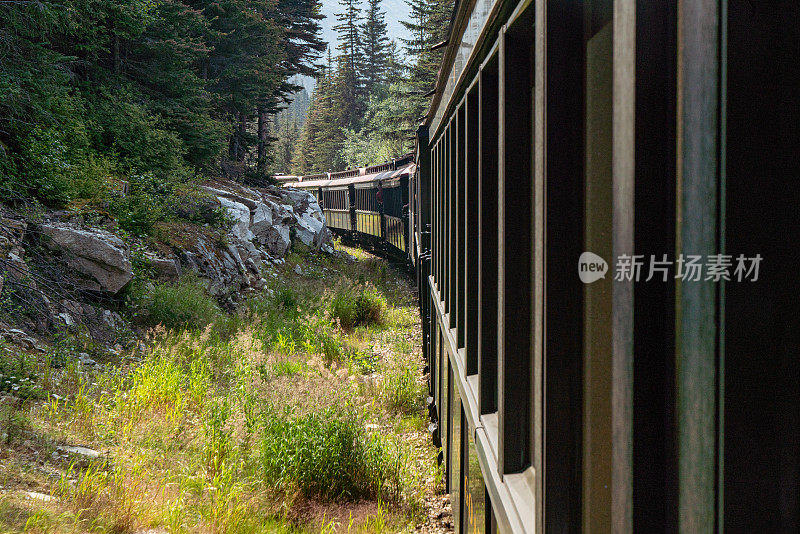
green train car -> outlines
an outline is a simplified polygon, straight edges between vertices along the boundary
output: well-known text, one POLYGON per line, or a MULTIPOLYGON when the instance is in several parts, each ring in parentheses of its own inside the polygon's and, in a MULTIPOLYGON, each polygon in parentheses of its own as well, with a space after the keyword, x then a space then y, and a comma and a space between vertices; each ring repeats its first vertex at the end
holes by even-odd
POLYGON ((417 271, 428 368, 433 438, 440 444, 457 532, 582 533, 779 533, 800 532, 800 237, 800 9, 797 2, 727 0, 459 0, 429 111, 417 133, 416 168, 410 186, 408 253, 417 271))

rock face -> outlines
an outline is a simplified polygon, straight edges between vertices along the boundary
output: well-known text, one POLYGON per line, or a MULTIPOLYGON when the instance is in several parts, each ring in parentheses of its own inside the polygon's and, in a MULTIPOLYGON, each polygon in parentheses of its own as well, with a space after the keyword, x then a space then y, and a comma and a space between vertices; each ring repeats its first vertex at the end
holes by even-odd
POLYGON ((222 206, 227 212, 233 221, 231 232, 236 238, 244 240, 252 240, 253 235, 250 229, 251 216, 250 209, 244 204, 240 202, 229 200, 228 198, 220 196, 218 199, 222 206))
POLYGON ((233 182, 219 182, 202 188, 215 197, 232 222, 231 228, 226 238, 227 243, 223 246, 204 236, 197 236, 190 245, 180 252, 180 263, 183 268, 190 268, 208 280, 208 290, 215 295, 238 292, 241 288, 261 288, 267 282, 261 277, 260 266, 268 262, 279 262, 288 252, 292 245, 293 236, 296 241, 314 249, 329 245, 330 237, 322 211, 314 196, 304 191, 273 187, 263 188, 249 188, 233 182))
POLYGON ((317 249, 329 241, 329 235, 323 213, 315 197, 306 191, 287 188, 273 188, 257 189, 244 187, 237 184, 230 183, 214 187, 206 186, 205 190, 214 195, 233 221, 231 236, 241 241, 254 241, 263 246, 271 257, 283 257, 291 245, 291 229, 294 228, 296 238, 305 245, 317 249))
POLYGON ((121 239, 110 232, 96 228, 88 229, 81 228, 68 223, 46 223, 41 226, 42 233, 46 236, 45 244, 52 250, 61 252, 68 265, 82 275, 78 283, 86 289, 116 294, 131 281, 133 275, 129 249, 121 239))
POLYGON ((144 255, 154 272, 156 281, 175 281, 181 276, 181 269, 180 262, 174 257, 166 258, 150 252, 145 252, 144 255))

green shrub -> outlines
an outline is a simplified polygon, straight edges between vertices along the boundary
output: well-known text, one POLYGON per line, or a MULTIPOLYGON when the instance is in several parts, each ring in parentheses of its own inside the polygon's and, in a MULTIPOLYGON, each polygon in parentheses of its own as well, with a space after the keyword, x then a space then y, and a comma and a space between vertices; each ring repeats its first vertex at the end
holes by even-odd
POLYGON ((331 316, 338 321, 343 328, 350 329, 360 326, 367 326, 381 323, 383 312, 386 307, 386 301, 378 291, 372 287, 359 286, 359 287, 338 291, 331 301, 331 316))
POLYGON ((287 413, 277 413, 271 410, 264 414, 261 444, 261 463, 266 482, 284 490, 299 490, 303 496, 337 500, 346 499, 378 498, 387 494, 396 494, 399 483, 389 466, 393 457, 387 444, 376 434, 367 434, 355 417, 330 408, 321 412, 294 417, 287 413))
POLYGON ((298 296, 290 287, 282 287, 276 292, 275 297, 276 302, 280 304, 283 309, 290 311, 296 311, 298 304, 298 296))
POLYGON ((138 299, 137 307, 140 311, 140 316, 146 324, 153 325, 161 324, 169 329, 197 329, 202 328, 214 321, 221 312, 216 302, 209 296, 196 278, 192 277, 185 277, 176 284, 156 283, 151 289, 138 299))
POLYGON ((26 354, 17 354, 8 350, 4 343, 0 341, 0 392, 6 392, 23 399, 34 398, 45 398, 45 393, 39 384, 39 374, 35 360, 26 354))

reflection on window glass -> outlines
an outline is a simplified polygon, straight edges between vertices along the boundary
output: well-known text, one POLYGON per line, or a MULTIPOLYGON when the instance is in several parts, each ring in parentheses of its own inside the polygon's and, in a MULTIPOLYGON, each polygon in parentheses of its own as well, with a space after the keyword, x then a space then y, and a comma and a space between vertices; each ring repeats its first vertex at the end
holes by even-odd
POLYGON ((450 422, 452 426, 450 436, 451 450, 449 454, 450 467, 449 472, 451 502, 453 515, 454 525, 457 530, 460 524, 461 496, 461 467, 460 463, 461 457, 461 444, 462 438, 461 431, 462 427, 461 422, 461 413, 462 409, 458 387, 452 385, 452 403, 450 413, 450 422))
POLYGON ((455 85, 466 65, 470 54, 475 45, 496 0, 477 0, 463 35, 446 83, 442 98, 431 125, 431 132, 435 132, 441 122, 444 111, 455 89, 455 85))
POLYGON ((474 441, 468 438, 469 445, 465 457, 465 463, 464 472, 465 480, 464 511, 465 515, 464 522, 464 533, 471 534, 483 533, 485 529, 485 489, 484 482, 478 459, 474 441))

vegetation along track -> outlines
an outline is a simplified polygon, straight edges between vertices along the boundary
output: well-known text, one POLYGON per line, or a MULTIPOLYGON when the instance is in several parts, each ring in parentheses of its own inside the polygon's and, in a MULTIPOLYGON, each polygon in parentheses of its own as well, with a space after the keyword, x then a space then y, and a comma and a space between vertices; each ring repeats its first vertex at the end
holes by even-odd
POLYGON ((2 444, 0 457, 0 532, 351 532, 448 531, 451 523, 434 449, 427 434, 419 324, 412 281, 383 261, 357 250, 339 248, 333 255, 291 253, 284 265, 272 267, 267 288, 251 297, 237 314, 206 314, 202 293, 185 292, 163 296, 160 314, 192 315, 192 328, 155 328, 137 350, 89 367, 62 353, 87 350, 81 346, 56 345, 60 354, 28 355, 9 345, 3 346, 3 373, 16 383, 1 395, 2 444))

